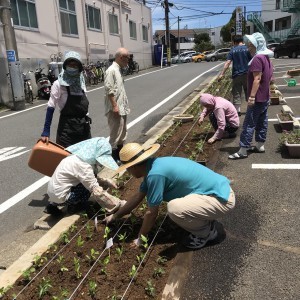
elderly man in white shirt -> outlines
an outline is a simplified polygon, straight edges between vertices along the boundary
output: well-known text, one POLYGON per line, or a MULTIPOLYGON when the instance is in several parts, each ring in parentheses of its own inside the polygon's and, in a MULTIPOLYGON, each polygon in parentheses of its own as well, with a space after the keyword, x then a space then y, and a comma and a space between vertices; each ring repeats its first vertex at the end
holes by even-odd
POLYGON ((129 57, 129 53, 127 49, 123 48, 119 48, 116 52, 115 56, 115 60, 110 67, 106 70, 105 75, 105 79, 104 83, 105 89, 105 114, 108 120, 108 124, 110 131, 110 137, 109 141, 112 148, 112 156, 119 164, 119 153, 126 139, 127 135, 127 116, 130 112, 128 101, 125 90, 124 85, 124 81, 120 69, 126 67, 128 64, 129 57))

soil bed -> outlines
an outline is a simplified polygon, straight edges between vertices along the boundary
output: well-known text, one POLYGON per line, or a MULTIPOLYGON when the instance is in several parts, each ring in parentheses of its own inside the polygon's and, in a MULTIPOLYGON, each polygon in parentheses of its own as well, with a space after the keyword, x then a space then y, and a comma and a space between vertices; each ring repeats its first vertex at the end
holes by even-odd
MULTIPOLYGON (((95 299, 161 299, 162 294, 177 253, 189 250, 182 247, 180 242, 187 233, 172 222, 166 216, 166 206, 161 204, 160 213, 155 227, 149 235, 147 245, 136 250, 130 247, 132 240, 136 238, 142 222, 142 217, 146 209, 145 202, 126 219, 124 218, 108 229, 99 221, 104 217, 103 213, 98 211, 100 207, 90 206, 87 210, 87 214, 83 214, 77 222, 61 238, 55 245, 51 245, 46 253, 35 261, 31 270, 27 270, 11 288, 5 294, 1 299, 43 299, 47 300, 72 299, 80 300, 95 299), (113 237, 113 246, 105 250, 106 241, 113 237), (94 216, 97 215, 98 225, 96 231, 94 216), (125 240, 121 239, 126 236, 125 240)), ((156 156, 180 156, 207 163, 215 150, 215 145, 210 145, 205 142, 214 134, 206 120, 200 128, 195 121, 186 123, 177 122, 157 141, 162 145, 156 156)), ((110 191, 123 199, 130 199, 138 190, 141 180, 130 178, 126 172, 120 180, 120 190, 110 191)), ((187 112, 196 116, 199 112, 199 107, 196 102, 187 112)))

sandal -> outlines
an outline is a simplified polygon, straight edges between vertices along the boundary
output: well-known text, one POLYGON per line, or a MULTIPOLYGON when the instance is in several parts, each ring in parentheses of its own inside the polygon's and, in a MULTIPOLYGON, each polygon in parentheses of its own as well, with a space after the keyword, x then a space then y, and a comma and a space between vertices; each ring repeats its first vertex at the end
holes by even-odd
POLYGON ((247 158, 248 156, 249 155, 244 155, 238 152, 237 152, 233 154, 228 156, 228 158, 234 160, 247 158))
POLYGON ((253 146, 248 149, 247 150, 248 152, 253 153, 265 153, 265 150, 260 150, 255 146, 253 146))

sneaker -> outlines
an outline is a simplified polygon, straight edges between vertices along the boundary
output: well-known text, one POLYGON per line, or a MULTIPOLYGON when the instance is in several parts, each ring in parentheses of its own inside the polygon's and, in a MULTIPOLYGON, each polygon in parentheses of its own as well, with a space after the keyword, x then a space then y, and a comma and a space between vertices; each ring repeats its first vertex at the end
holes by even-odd
POLYGON ((55 205, 52 204, 48 204, 45 208, 43 212, 47 214, 49 214, 54 216, 58 216, 62 215, 62 211, 55 205))
POLYGON ((208 241, 212 241, 213 240, 217 237, 218 233, 215 227, 214 221, 212 222, 211 223, 211 227, 210 232, 207 238, 198 237, 191 233, 189 235, 187 239, 184 243, 184 246, 191 249, 200 249, 204 247, 207 243, 208 241))

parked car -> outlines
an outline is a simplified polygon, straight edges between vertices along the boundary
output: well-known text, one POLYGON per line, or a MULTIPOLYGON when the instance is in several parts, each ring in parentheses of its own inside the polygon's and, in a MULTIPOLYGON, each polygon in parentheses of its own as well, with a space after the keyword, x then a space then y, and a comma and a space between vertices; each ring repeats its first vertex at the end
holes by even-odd
POLYGON ((271 43, 267 44, 267 48, 272 51, 274 51, 274 50, 276 47, 277 46, 281 43, 277 42, 273 42, 275 43, 271 43))
POLYGON ((208 61, 215 61, 221 59, 226 59, 227 56, 231 49, 229 48, 222 48, 220 49, 219 49, 205 56, 205 60, 208 61))
POLYGON ((205 54, 201 53, 200 53, 196 55, 193 55, 192 57, 192 61, 195 62, 200 62, 204 60, 205 58, 205 54))
POLYGON ((182 60, 185 56, 186 56, 190 54, 194 54, 192 55, 196 54, 196 51, 186 51, 182 53, 181 52, 180 56, 177 55, 173 57, 172 56, 171 63, 178 63, 179 59, 180 59, 181 62, 182 60))
POLYGON ((284 41, 275 47, 274 52, 274 58, 278 58, 283 56, 287 56, 290 58, 297 58, 298 55, 300 55, 300 37, 292 37, 294 38, 289 38, 284 41))
POLYGON ((192 56, 195 55, 191 53, 180 57, 180 61, 183 63, 188 63, 192 61, 192 56))

